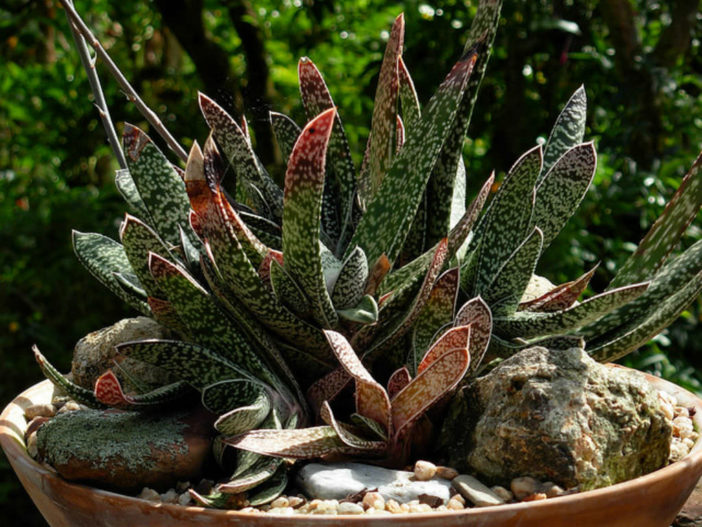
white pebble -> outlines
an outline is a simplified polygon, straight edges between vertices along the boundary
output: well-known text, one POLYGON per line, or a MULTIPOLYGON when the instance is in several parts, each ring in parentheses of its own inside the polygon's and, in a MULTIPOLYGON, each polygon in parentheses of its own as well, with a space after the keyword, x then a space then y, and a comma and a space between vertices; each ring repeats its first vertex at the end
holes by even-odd
POLYGON ((362 503, 366 509, 373 508, 379 510, 384 510, 385 506, 385 501, 383 497, 380 493, 376 492, 369 492, 364 495, 362 503))
POLYGON ((449 467, 439 466, 437 468, 436 475, 440 478, 448 480, 452 480, 459 475, 458 471, 456 469, 449 467))
POLYGON ((33 431, 27 438, 26 443, 27 452, 30 457, 35 458, 38 456, 37 437, 37 431, 33 431))
POLYGON ((436 465, 428 461, 418 460, 414 466, 414 471, 415 479, 419 481, 427 481, 431 479, 436 475, 437 471, 436 465))
POLYGON ((189 492, 186 491, 179 495, 177 502, 179 505, 184 506, 190 505, 193 500, 192 501, 192 497, 189 492))
POLYGON ((272 508, 282 508, 290 506, 288 498, 283 496, 281 496, 273 500, 270 504, 272 508))
POLYGON ((28 420, 34 419, 36 417, 53 417, 56 413, 56 408, 53 404, 47 403, 45 404, 38 404, 32 405, 26 408, 24 412, 25 418, 28 420))
POLYGON ((535 493, 540 485, 539 480, 526 476, 516 478, 511 481, 510 486, 511 491, 518 500, 522 500, 526 497, 535 493))
POLYGON ((661 401, 660 406, 661 410, 663 414, 666 418, 667 419, 672 421, 674 419, 675 415, 674 409, 672 405, 666 402, 661 401))
POLYGON ((363 506, 357 503, 347 502, 343 502, 339 504, 339 505, 337 510, 338 514, 347 515, 352 515, 363 514, 364 510, 363 506))
POLYGON ((507 489, 501 486, 494 486, 490 488, 496 495, 506 502, 511 501, 514 497, 513 493, 507 489))
POLYGON ((175 503, 177 502, 179 497, 177 492, 173 489, 169 489, 168 491, 162 494, 161 495, 161 501, 165 503, 175 503))
POLYGON ((145 486, 137 497, 149 501, 153 501, 157 502, 161 501, 161 497, 159 493, 153 489, 146 487, 145 486))
POLYGON ((298 496, 291 496, 287 498, 289 506, 296 508, 301 506, 305 504, 306 500, 305 499, 298 496))
POLYGON ((565 492, 563 488, 559 486, 552 482, 545 482, 540 486, 539 492, 543 493, 549 498, 551 498, 562 495, 565 492))
POLYGON ((455 496, 449 500, 446 506, 449 510, 461 510, 465 509, 465 500, 454 499, 457 497, 455 496))
POLYGON ((403 512, 401 506, 397 501, 393 499, 388 499, 385 505, 385 510, 386 510, 394 514, 400 513, 403 512))
POLYGON ((431 512, 432 508, 427 504, 419 503, 415 503, 417 504, 410 504, 410 512, 412 513, 416 513, 431 512))
POLYGON ((690 416, 688 408, 683 406, 676 406, 674 411, 675 411, 676 418, 677 417, 681 416, 688 417, 689 419, 690 416))
POLYGON ((289 515, 295 514, 294 513, 294 509, 291 507, 271 507, 267 512, 267 514, 289 515))

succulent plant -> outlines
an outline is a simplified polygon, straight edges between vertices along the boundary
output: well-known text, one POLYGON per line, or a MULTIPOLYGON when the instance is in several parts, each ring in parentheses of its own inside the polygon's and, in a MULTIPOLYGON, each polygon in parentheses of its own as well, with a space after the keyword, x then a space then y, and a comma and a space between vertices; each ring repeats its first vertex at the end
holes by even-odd
MULTIPOLYGON (((584 346, 598 360, 609 361, 632 351, 672 322, 702 289, 702 241, 666 264, 665 260, 702 204, 699 158, 654 226, 605 292, 578 303, 594 271, 558 287, 534 274, 540 256, 576 209, 592 180, 596 159, 593 143, 582 143, 585 127, 585 90, 578 89, 562 111, 546 144, 529 150, 511 168, 483 213, 483 206, 495 186, 493 174, 466 208, 466 173, 461 151, 497 25, 501 1, 482 0, 463 54, 425 107, 421 108, 402 54, 404 27, 402 14, 394 22, 381 68, 368 143, 362 167, 356 171, 342 123, 322 76, 309 58, 299 61, 300 91, 309 122, 301 128, 286 116, 271 112, 271 122, 287 164, 284 189, 278 187, 255 155, 245 121, 238 123, 208 96, 200 95, 199 105, 211 131, 202 149, 194 143, 184 171, 173 164, 140 129, 126 125, 123 140, 128 169, 118 171, 115 182, 132 210, 120 227, 120 242, 98 234, 73 233, 75 252, 90 272, 120 298, 173 331, 178 338, 121 343, 119 354, 165 368, 179 381, 145 393, 125 393, 113 371, 106 372, 91 390, 72 384, 34 350, 45 375, 85 404, 147 410, 197 390, 205 407, 218 415, 216 453, 223 464, 225 446, 237 447, 237 461, 230 479, 217 488, 223 495, 250 491, 252 504, 271 500, 286 486, 286 459, 320 457, 339 453, 403 465, 413 446, 431 429, 427 410, 441 405, 463 379, 476 375, 487 362, 507 357, 536 342, 552 347, 584 346), (353 425, 337 421, 331 406, 350 384, 355 384, 353 425)), ((218 494, 200 500, 215 507, 227 502, 218 494)))

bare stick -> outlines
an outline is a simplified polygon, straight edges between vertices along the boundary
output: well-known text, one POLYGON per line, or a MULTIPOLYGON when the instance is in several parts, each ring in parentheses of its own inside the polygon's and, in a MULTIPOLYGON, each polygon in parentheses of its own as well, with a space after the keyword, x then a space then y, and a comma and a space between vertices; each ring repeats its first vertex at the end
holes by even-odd
POLYGON ((131 85, 74 8, 70 0, 59 0, 71 21, 75 26, 90 46, 94 48, 96 54, 104 63, 124 92, 129 100, 134 103, 138 110, 164 140, 172 151, 183 161, 187 161, 187 153, 183 148, 165 127, 160 119, 146 104, 131 85))
MULTIPOLYGON (((99 113, 104 128, 106 132, 108 141, 121 168, 126 169, 127 167, 126 160, 110 115, 109 108, 106 102, 98 74, 95 68, 95 60, 91 57, 84 38, 80 34, 69 18, 69 25, 83 66, 86 72, 95 100, 95 105, 99 113)), ((71 3, 73 0, 66 0, 71 3)))

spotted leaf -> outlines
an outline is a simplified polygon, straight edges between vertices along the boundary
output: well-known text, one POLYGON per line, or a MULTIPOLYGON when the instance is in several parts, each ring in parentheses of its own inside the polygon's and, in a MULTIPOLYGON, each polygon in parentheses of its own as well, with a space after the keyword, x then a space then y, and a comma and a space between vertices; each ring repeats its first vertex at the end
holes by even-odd
POLYGON ((442 334, 421 359, 417 368, 417 373, 420 374, 446 353, 456 349, 463 349, 470 350, 471 334, 471 325, 453 327, 442 334))
POLYGON ((587 287, 598 266, 595 267, 577 279, 558 286, 546 293, 538 297, 526 302, 520 303, 519 310, 538 312, 551 312, 564 310, 572 306, 577 300, 587 287))
POLYGON ((355 434, 348 425, 338 422, 335 418, 328 402, 326 400, 322 405, 320 414, 322 421, 332 427, 341 441, 349 447, 359 451, 364 451, 370 456, 383 454, 387 448, 387 443, 384 441, 375 441, 364 439, 355 434))
POLYGON ((146 393, 133 395, 128 395, 124 393, 120 382, 114 373, 109 369, 95 381, 94 394, 96 399, 107 406, 118 407, 130 410, 148 410, 172 404, 190 391, 187 384, 180 381, 163 386, 146 393))
POLYGON ((283 251, 285 257, 284 268, 290 275, 306 292, 311 301, 312 313, 319 324, 329 329, 337 324, 337 316, 327 290, 323 272, 319 243, 322 196, 324 185, 325 163, 326 151, 336 110, 330 109, 321 114, 305 127, 291 154, 285 180, 283 251))
POLYGON ((356 247, 343 262, 341 269, 334 285, 331 297, 334 306, 337 310, 349 308, 356 306, 363 296, 365 291, 369 273, 368 264, 365 254, 360 247, 356 247))
POLYGON ((355 453, 356 451, 343 443, 331 426, 320 426, 311 428, 274 430, 264 429, 254 430, 222 440, 227 444, 233 447, 265 455, 297 459, 310 459, 337 453, 355 453))
POLYGON ((84 404, 92 408, 103 408, 106 406, 96 398, 93 392, 74 383, 58 371, 41 353, 35 344, 32 348, 35 358, 44 376, 52 382, 56 386, 77 402, 84 404))
POLYGON ((283 159, 286 163, 292 151, 293 147, 301 132, 301 128, 289 117, 283 114, 275 112, 270 112, 269 115, 272 127, 274 131, 283 159))
POLYGON ((149 223, 153 222, 146 207, 130 174, 128 169, 121 169, 116 171, 115 176, 115 185, 122 196, 135 213, 149 223))
POLYGON ((467 375, 470 376, 477 371, 483 361, 490 342, 493 329, 493 320, 491 311, 489 307, 482 298, 478 296, 465 303, 458 311, 454 320, 454 326, 457 327, 469 325, 471 327, 469 348, 471 353, 471 363, 469 367, 467 375))
POLYGON ((557 160, 569 150, 582 142, 585 131, 587 101, 584 86, 581 85, 574 93, 566 104, 558 117, 547 142, 544 153, 544 162, 541 175, 542 180, 557 160))

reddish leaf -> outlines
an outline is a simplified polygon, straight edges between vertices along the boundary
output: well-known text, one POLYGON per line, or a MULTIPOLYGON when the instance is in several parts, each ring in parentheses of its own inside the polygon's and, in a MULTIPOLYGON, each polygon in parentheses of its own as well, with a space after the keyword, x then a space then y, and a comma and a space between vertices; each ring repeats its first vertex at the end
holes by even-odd
POLYGON ((359 414, 374 420, 384 427, 389 431, 391 430, 390 401, 387 392, 375 381, 363 365, 351 346, 343 335, 333 331, 325 330, 324 333, 335 355, 347 373, 353 377, 356 382, 356 407, 359 414))
POLYGON ((133 402, 131 398, 125 395, 118 379, 112 371, 109 369, 96 380, 94 387, 94 394, 97 400, 104 404, 115 407, 128 406, 133 402))
POLYGON ((320 426, 302 429, 262 429, 250 431, 234 437, 222 439, 224 443, 233 447, 264 455, 300 459, 308 459, 336 453, 358 454, 362 453, 345 445, 337 435, 333 428, 329 426, 320 426))
POLYGON ((577 279, 560 285, 543 295, 537 298, 519 305, 519 310, 538 312, 554 312, 563 310, 572 306, 577 300, 586 288, 595 272, 598 267, 595 267, 577 279))
POLYGON ((283 253, 279 251, 271 249, 268 249, 266 254, 259 266, 258 273, 261 279, 264 284, 270 284, 270 272, 271 264, 272 260, 276 260, 282 267, 283 263, 283 253))
POLYGON ((353 448, 360 451, 366 451, 368 455, 378 455, 383 453, 387 448, 387 443, 384 441, 372 441, 360 438, 349 430, 347 426, 337 421, 334 416, 329 404, 326 400, 322 405, 320 415, 322 420, 333 428, 343 443, 349 447, 353 448))
POLYGON ((448 238, 448 250, 451 258, 467 238, 483 208, 489 194, 494 183, 495 175, 494 170, 483 185, 477 196, 473 200, 462 217, 449 233, 448 238))
POLYGON ((471 362, 468 375, 472 374, 479 366, 487 350, 490 341, 490 337, 492 330, 492 314, 489 307, 480 297, 476 297, 463 305, 457 314, 454 321, 454 326, 463 326, 470 325, 471 327, 469 348, 471 352, 471 362))
POLYGON ((340 392, 351 382, 352 378, 343 368, 340 367, 333 370, 310 386, 307 391, 307 399, 315 415, 318 415, 324 401, 333 401, 340 392))
POLYGON ((365 293, 374 296, 379 286, 389 271, 390 271, 391 265, 386 255, 382 254, 374 264, 369 273, 369 277, 366 286, 365 293))
POLYGON ((387 384, 387 391, 389 396, 392 400, 395 396, 398 393, 408 385, 411 380, 411 376, 408 369, 406 367, 402 367, 395 371, 390 377, 387 384))
POLYGON ((437 359, 394 397, 392 404, 392 420, 396 438, 400 436, 405 428, 409 426, 426 412, 430 407, 453 389, 463 377, 471 360, 467 349, 459 349, 449 351, 437 359))
POLYGON ((471 325, 455 327, 445 332, 434 345, 430 348, 422 359, 417 370, 419 374, 426 370, 430 365, 447 352, 458 349, 465 349, 470 351, 470 347, 471 325))

